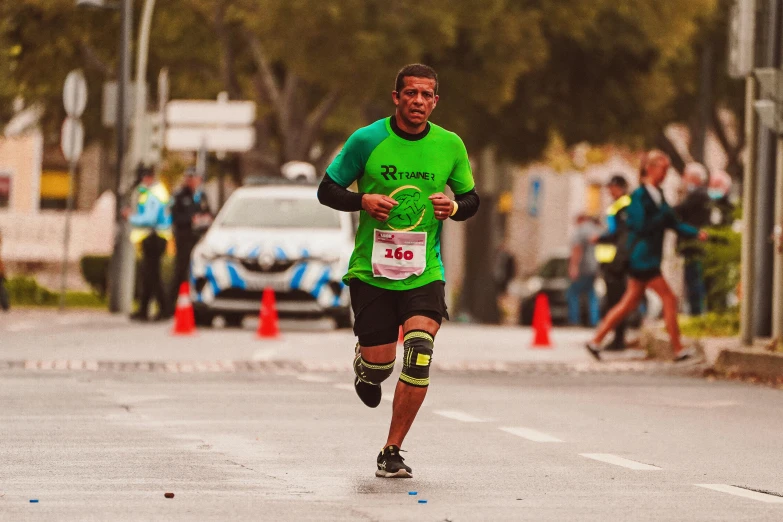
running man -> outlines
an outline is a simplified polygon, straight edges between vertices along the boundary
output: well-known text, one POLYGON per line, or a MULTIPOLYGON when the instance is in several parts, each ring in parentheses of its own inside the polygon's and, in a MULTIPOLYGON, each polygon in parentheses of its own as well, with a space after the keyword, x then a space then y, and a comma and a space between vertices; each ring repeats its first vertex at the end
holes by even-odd
POLYGON ((427 121, 439 99, 437 73, 430 67, 414 63, 405 67, 398 73, 392 98, 396 108, 395 114, 356 131, 327 170, 318 190, 320 202, 341 211, 361 211, 355 246, 344 281, 349 285, 355 319, 354 332, 358 338, 354 359, 355 390, 364 404, 374 409, 381 401, 381 383, 393 374, 399 328, 404 328, 404 346, 402 370, 395 390, 391 423, 387 441, 377 458, 377 477, 411 478, 413 472, 400 455, 400 448, 427 393, 435 337, 444 318, 448 319, 445 301, 444 270, 440 250, 440 232, 446 219, 465 220, 476 214, 479 202, 465 146, 459 136, 427 121), (454 202, 443 193, 447 184, 457 196, 454 202), (346 190, 355 182, 359 193, 346 190))

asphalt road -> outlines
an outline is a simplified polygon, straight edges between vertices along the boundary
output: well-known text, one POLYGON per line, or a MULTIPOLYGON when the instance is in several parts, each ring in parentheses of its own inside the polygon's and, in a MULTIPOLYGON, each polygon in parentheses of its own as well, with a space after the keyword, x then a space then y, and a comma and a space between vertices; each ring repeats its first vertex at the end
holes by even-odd
POLYGON ((604 372, 584 359, 578 345, 582 331, 561 332, 559 344, 544 355, 528 347, 530 331, 448 326, 438 340, 435 357, 450 358, 434 375, 430 393, 404 448, 415 479, 389 480, 374 478, 375 459, 388 431, 390 401, 371 411, 360 403, 350 387, 351 375, 338 363, 351 347, 336 348, 351 336, 309 326, 285 332, 282 340, 269 347, 253 337, 252 323, 242 330, 203 332, 188 343, 170 336, 166 325, 137 326, 97 317, 63 324, 45 315, 0 322, 0 359, 7 361, 78 357, 82 360, 178 360, 251 360, 263 349, 267 359, 321 361, 325 366, 260 366, 253 372, 191 364, 191 371, 144 371, 103 369, 25 370, 12 365, 0 371, 0 520, 414 520, 418 521, 521 520, 782 520, 783 478, 780 469, 783 395, 775 389, 652 372, 604 372), (531 371, 505 371, 490 364, 474 369, 459 366, 473 352, 486 363, 530 364, 531 371), (580 368, 574 372, 547 372, 540 360, 580 368))

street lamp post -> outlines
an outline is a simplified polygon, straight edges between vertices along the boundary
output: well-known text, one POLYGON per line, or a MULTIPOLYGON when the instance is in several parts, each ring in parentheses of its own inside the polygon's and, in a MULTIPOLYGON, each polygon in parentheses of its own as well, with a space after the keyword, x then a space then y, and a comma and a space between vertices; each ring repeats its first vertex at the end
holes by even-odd
POLYGON ((137 53, 135 102, 130 153, 126 154, 128 148, 126 117, 128 113, 127 99, 130 77, 130 40, 132 29, 132 18, 133 0, 122 0, 115 2, 104 0, 76 0, 77 6, 119 9, 121 14, 121 24, 117 112, 116 126, 117 156, 116 166, 117 174, 114 187, 116 204, 115 215, 115 239, 110 267, 110 298, 109 307, 111 312, 128 314, 131 310, 135 275, 135 253, 130 241, 130 228, 121 211, 130 203, 129 198, 133 185, 131 174, 141 158, 141 136, 146 108, 146 77, 150 30, 156 0, 145 0, 139 31, 139 48, 137 53))

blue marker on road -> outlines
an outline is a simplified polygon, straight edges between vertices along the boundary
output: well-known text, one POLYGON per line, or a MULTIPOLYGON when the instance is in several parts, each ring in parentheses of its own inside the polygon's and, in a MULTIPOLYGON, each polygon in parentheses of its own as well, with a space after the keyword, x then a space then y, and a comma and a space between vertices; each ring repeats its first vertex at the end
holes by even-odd
POLYGON ((417 492, 415 491, 409 491, 408 494, 412 496, 417 495, 417 492))
POLYGON ((37 503, 40 501, 37 499, 30 499, 30 501, 28 502, 33 503, 37 503))
POLYGON ((418 503, 421 504, 426 504, 427 502, 427 500, 418 500, 418 503))

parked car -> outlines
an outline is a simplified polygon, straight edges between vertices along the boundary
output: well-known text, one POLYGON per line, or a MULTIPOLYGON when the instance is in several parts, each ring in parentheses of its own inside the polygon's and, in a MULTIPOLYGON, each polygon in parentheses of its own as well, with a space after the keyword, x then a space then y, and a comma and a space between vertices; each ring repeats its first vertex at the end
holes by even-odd
MULTIPOLYGON (((521 295, 519 311, 519 324, 528 326, 532 324, 536 298, 541 293, 545 294, 549 300, 551 318, 554 325, 568 325, 568 309, 566 293, 571 281, 568 274, 569 256, 560 253, 548 259, 536 270, 533 275, 523 280, 519 286, 521 295)), ((599 276, 595 283, 595 291, 601 303, 601 317, 608 311, 604 303, 606 288, 604 281, 599 276)), ((629 326, 638 327, 642 320, 642 313, 637 310, 628 316, 629 326)), ((582 325, 587 325, 587 304, 583 299, 581 321, 582 325)))
POLYGON ((210 325, 216 315, 224 316, 227 326, 239 326, 246 314, 258 314, 263 290, 268 287, 275 291, 278 312, 281 316, 290 315, 305 317, 332 316, 339 327, 350 327, 353 321, 348 288, 342 282, 354 244, 354 222, 351 214, 339 212, 319 204, 316 194, 316 187, 305 185, 240 186, 229 198, 205 236, 194 249, 191 260, 191 289, 197 325, 210 325))

